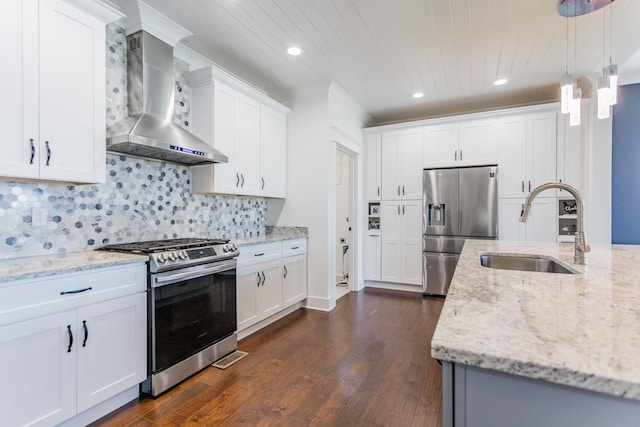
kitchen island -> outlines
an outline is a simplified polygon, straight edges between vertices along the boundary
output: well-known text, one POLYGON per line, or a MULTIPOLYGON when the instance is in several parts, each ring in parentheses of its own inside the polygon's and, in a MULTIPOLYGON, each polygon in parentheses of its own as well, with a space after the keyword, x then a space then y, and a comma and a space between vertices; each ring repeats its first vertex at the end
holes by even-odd
POLYGON ((586 267, 573 264, 573 244, 568 244, 467 240, 458 263, 432 342, 432 356, 443 362, 443 425, 459 426, 512 425, 640 425, 640 279, 640 247, 621 245, 593 245, 586 267), (576 270, 578 274, 541 273, 487 268, 480 265, 481 253, 543 254, 556 258, 576 270))

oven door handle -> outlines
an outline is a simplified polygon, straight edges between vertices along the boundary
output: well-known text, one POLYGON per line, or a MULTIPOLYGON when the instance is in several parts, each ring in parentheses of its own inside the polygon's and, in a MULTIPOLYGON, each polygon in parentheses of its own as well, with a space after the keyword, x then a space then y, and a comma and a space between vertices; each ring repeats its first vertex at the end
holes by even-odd
POLYGON ((152 285, 154 287, 166 285, 180 281, 187 280, 217 273, 229 270, 236 268, 236 259, 217 263, 209 267, 201 266, 195 270, 170 273, 165 273, 161 275, 155 275, 155 279, 152 285))

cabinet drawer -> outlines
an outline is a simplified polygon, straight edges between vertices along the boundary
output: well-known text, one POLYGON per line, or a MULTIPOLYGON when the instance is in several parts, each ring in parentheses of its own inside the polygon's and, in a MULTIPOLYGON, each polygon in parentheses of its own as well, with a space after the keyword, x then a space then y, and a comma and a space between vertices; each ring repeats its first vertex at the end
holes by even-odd
POLYGON ((282 245, 279 243, 272 243, 253 245, 239 247, 240 254, 238 257, 238 268, 239 268, 257 263, 267 262, 273 260, 279 260, 282 256, 282 245))
POLYGON ((123 296, 146 291, 147 284, 145 264, 107 268, 76 273, 71 273, 30 280, 17 281, 12 284, 7 284, 0 288, 0 325, 9 324, 36 317, 72 309, 123 296))
POLYGON ((283 257, 295 255, 302 254, 307 252, 307 238, 302 238, 300 239, 296 239, 284 241, 282 244, 283 250, 283 257))

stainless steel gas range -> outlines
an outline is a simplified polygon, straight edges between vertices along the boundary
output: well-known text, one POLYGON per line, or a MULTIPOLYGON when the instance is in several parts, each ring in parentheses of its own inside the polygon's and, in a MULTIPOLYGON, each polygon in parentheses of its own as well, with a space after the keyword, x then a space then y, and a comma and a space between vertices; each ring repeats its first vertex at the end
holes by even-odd
POLYGON ((143 392, 156 396, 207 366, 237 349, 236 290, 236 258, 239 254, 237 247, 226 240, 188 238, 108 245, 101 249, 149 255, 148 280, 148 378, 142 385, 143 392))

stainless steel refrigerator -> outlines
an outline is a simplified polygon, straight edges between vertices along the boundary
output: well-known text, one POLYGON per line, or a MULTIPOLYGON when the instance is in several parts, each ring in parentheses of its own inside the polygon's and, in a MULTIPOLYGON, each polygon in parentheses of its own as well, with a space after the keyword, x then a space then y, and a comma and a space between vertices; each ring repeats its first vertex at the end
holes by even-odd
POLYGON ((425 169, 423 175, 423 294, 428 295, 446 295, 462 249, 465 239, 470 238, 497 239, 497 178, 498 169, 496 165, 474 167, 425 169))

